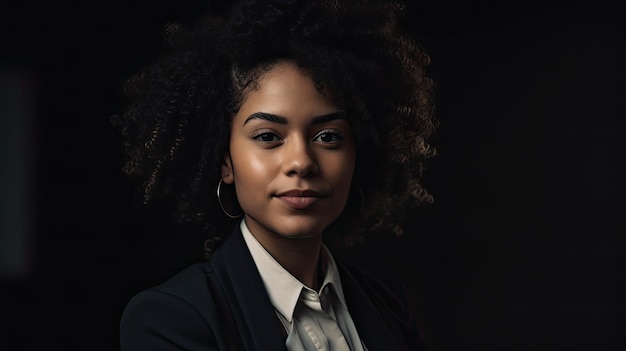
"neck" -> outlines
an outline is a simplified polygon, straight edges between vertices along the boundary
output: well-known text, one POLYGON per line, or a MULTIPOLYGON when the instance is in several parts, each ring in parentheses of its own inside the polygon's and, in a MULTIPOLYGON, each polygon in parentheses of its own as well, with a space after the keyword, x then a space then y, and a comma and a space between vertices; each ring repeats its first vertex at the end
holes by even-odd
POLYGON ((322 234, 304 237, 292 238, 258 228, 254 225, 251 226, 249 221, 246 222, 251 233, 257 240, 270 254, 277 262, 298 280, 311 289, 318 290, 321 280, 319 269, 320 252, 322 243, 322 234))
POLYGON ((314 240, 322 236, 317 236, 316 238, 296 239, 288 239, 276 242, 273 242, 268 245, 262 243, 268 252, 289 272, 297 279, 305 285, 312 289, 317 290, 320 283, 319 264, 319 260, 321 245, 321 240, 314 240))

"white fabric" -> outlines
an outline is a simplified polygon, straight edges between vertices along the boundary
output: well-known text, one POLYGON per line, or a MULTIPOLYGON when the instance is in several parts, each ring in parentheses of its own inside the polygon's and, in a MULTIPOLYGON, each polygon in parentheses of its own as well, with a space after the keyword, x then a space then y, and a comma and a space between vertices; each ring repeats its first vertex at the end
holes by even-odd
POLYGON ((245 241, 254 260, 272 304, 288 335, 286 342, 287 350, 295 351, 368 351, 362 343, 347 308, 336 264, 328 249, 323 245, 320 256, 325 272, 324 280, 319 292, 314 291, 303 284, 286 270, 265 250, 248 229, 243 219, 240 226, 245 241))

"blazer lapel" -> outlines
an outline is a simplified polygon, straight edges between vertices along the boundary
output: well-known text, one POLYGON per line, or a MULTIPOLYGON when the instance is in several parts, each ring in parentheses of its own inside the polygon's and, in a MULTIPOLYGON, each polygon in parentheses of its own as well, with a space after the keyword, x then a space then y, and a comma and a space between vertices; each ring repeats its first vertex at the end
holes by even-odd
POLYGON ((385 317, 380 313, 384 313, 384 307, 375 305, 355 278, 343 265, 338 264, 343 289, 349 312, 354 322, 360 336, 369 351, 388 350, 401 351, 408 350, 408 346, 400 341, 404 338, 395 330, 391 330, 385 321, 385 317))
POLYGON ((211 260, 215 274, 220 282, 231 310, 240 335, 247 350, 286 350, 285 342, 284 329, 277 316, 268 296, 253 259, 243 239, 238 225, 235 230, 215 253, 211 260))

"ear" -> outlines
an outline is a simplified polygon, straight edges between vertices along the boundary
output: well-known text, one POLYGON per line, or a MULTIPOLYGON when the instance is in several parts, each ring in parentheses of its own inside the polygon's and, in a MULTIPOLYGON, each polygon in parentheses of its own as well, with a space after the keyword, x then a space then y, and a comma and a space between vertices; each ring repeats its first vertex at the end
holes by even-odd
POLYGON ((221 169, 221 173, 222 181, 227 184, 233 184, 234 180, 234 173, 232 163, 232 161, 229 153, 225 153, 221 169))

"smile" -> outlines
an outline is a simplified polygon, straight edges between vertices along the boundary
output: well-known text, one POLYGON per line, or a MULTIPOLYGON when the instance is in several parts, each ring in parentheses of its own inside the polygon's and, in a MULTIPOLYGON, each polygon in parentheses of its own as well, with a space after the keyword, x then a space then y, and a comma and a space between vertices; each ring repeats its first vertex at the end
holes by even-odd
POLYGON ((275 197, 284 203, 289 207, 295 209, 302 210, 310 207, 313 205, 323 197, 320 193, 310 190, 292 190, 277 194, 275 197))

